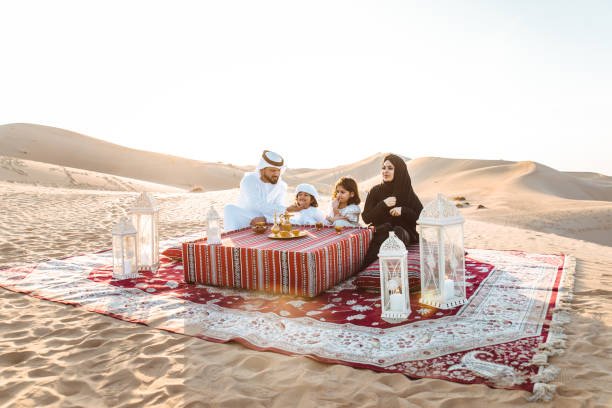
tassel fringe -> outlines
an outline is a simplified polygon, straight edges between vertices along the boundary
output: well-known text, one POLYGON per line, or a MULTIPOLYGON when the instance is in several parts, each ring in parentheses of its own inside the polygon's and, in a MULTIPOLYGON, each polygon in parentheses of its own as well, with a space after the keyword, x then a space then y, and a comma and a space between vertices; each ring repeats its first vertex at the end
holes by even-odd
POLYGON ((531 361, 531 364, 538 366, 547 366, 548 364, 548 355, 544 353, 536 353, 533 357, 531 361))
POLYGON ((533 382, 538 383, 548 383, 556 379, 560 371, 560 369, 554 366, 550 366, 543 369, 537 374, 531 377, 533 382))
POLYGON ((562 354, 567 347, 566 341, 567 337, 564 332, 564 326, 571 322, 571 312, 574 308, 572 304, 574 280, 576 261, 573 256, 566 256, 563 271, 562 281, 558 290, 558 296, 549 329, 547 341, 539 346, 536 353, 531 360, 532 365, 539 366, 538 373, 532 376, 530 379, 534 386, 532 395, 526 399, 531 402, 540 401, 552 401, 558 385, 550 384, 558 375, 560 370, 556 366, 549 365, 548 358, 562 354))
POLYGON ((543 383, 535 383, 533 393, 527 400, 531 402, 540 401, 551 401, 556 391, 556 385, 549 384, 543 383))

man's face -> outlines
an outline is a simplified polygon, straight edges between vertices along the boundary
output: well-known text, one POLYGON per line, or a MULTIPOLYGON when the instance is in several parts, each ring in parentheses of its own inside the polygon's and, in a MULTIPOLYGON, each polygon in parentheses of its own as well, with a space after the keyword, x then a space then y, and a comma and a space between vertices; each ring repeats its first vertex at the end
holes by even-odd
POLYGON ((260 170, 260 174, 261 180, 265 182, 266 183, 276 184, 278 182, 280 175, 280 169, 273 167, 267 167, 260 170))

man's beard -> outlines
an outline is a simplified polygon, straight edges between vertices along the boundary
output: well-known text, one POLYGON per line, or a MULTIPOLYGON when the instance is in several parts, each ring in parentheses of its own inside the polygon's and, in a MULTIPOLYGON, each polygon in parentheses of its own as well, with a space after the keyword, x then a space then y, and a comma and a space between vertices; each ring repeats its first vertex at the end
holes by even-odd
POLYGON ((264 175, 262 178, 263 178, 264 182, 267 182, 272 184, 276 184, 278 181, 279 177, 268 177, 264 175))

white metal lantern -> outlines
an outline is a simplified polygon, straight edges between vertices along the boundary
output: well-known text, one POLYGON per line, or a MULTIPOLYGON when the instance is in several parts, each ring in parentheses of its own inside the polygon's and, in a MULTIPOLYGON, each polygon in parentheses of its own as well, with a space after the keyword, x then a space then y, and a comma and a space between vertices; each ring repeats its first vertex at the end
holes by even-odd
POLYGON ((159 238, 158 234, 159 210, 152 196, 145 192, 143 192, 136 201, 133 208, 130 209, 130 214, 134 225, 137 231, 137 257, 139 270, 150 270, 156 272, 159 266, 159 238))
POLYGON ((411 312, 409 295, 407 259, 408 252, 403 242, 391 231, 388 238, 383 242, 378 253, 380 268, 381 296, 381 315, 384 318, 399 319, 404 319, 408 318, 411 312))
POLYGON ((438 194, 437 198, 424 207, 417 222, 419 226, 421 281, 421 303, 443 309, 449 309, 466 303, 464 240, 463 227, 464 219, 454 205, 441 194, 438 194))
POLYGON ((121 280, 122 279, 130 279, 139 277, 137 266, 137 257, 136 240, 137 234, 135 228, 128 218, 123 217, 112 229, 113 255, 113 279, 121 280))
POLYGON ((207 214, 207 240, 208 244, 221 244, 220 230, 219 225, 219 215, 213 206, 211 206, 207 214))

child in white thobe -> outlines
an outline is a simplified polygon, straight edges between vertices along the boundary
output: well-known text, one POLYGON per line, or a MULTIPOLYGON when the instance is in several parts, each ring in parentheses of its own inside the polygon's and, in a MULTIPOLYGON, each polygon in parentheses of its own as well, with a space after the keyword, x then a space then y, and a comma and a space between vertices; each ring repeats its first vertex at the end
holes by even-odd
POLYGON ((325 220, 325 215, 318 207, 318 198, 319 198, 317 190, 310 184, 303 183, 297 186, 295 191, 296 195, 296 205, 302 209, 293 215, 290 220, 292 224, 301 225, 314 225, 317 223, 323 223, 325 220))

